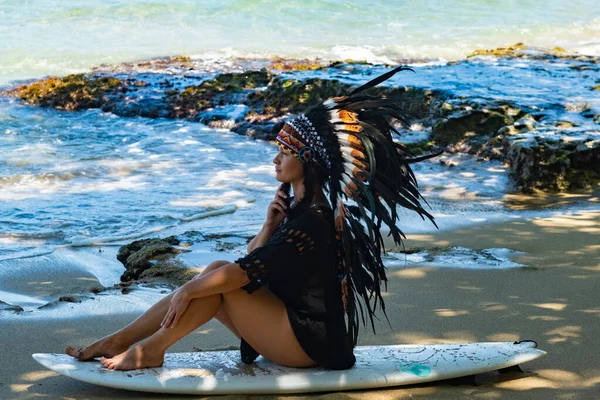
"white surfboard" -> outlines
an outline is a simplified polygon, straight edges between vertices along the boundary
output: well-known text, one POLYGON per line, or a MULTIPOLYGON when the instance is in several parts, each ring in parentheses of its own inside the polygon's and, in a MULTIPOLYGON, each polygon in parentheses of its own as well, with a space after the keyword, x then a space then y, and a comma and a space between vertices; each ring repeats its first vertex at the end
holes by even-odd
POLYGON ((547 353, 538 349, 535 342, 525 341, 516 343, 507 342, 421 345, 362 346, 355 347, 356 363, 350 370, 334 371, 317 368, 300 369, 283 367, 272 363, 261 357, 251 365, 242 364, 238 351, 226 351, 179 353, 167 353, 163 367, 129 371, 115 371, 104 368, 98 361, 82 362, 63 354, 33 354, 33 358, 44 366, 60 374, 89 383, 116 388, 148 392, 186 394, 264 394, 301 393, 391 387, 460 377, 509 367, 535 359, 547 353))

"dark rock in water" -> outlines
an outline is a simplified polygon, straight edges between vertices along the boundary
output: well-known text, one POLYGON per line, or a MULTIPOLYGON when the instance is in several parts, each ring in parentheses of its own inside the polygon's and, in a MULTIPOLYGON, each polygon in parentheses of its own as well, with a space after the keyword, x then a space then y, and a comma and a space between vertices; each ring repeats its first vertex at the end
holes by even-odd
MULTIPOLYGON (((350 92, 355 87, 335 80, 312 78, 300 80, 278 77, 273 79, 265 90, 250 93, 245 104, 256 110, 262 109, 262 115, 274 117, 302 112, 308 107, 332 97, 340 96, 350 92)), ((449 95, 442 92, 410 87, 397 88, 375 87, 364 93, 368 95, 379 96, 395 99, 396 105, 399 109, 399 113, 411 118, 431 119, 439 115, 440 106, 449 95)))
POLYGON ((147 283, 150 282, 167 282, 176 286, 180 286, 186 283, 199 272, 195 269, 191 269, 176 259, 172 259, 167 262, 160 262, 147 269, 140 275, 139 280, 147 283))
POLYGON ((81 299, 77 296, 71 295, 68 296, 61 296, 59 299, 60 302, 81 303, 81 299))
POLYGON ((30 104, 72 111, 93 108, 100 108, 109 101, 109 97, 113 97, 120 93, 126 91, 126 84, 117 78, 108 76, 100 76, 85 74, 77 74, 59 78, 53 77, 44 79, 28 85, 18 87, 8 92, 10 94, 15 95, 30 104))
POLYGON ((144 247, 150 244, 157 242, 163 242, 169 245, 175 246, 180 244, 180 242, 175 236, 171 236, 166 238, 160 239, 146 239, 135 241, 131 243, 120 248, 117 255, 117 259, 124 264, 125 264, 128 257, 132 254, 140 250, 144 247))
POLYGON ((555 191, 572 191, 598 188, 600 184, 600 140, 581 142, 583 143, 551 141, 537 137, 516 140, 511 143, 507 157, 510 164, 510 173, 518 189, 526 194, 535 190, 555 191))
POLYGON ((61 302, 72 303, 81 303, 83 298, 84 299, 88 299, 92 297, 84 295, 79 296, 75 295, 66 295, 62 296, 58 297, 60 298, 54 300, 39 307, 37 308, 40 309, 45 309, 52 308, 58 306, 61 302))
POLYGON ((165 105, 162 98, 145 97, 132 95, 130 96, 123 96, 119 98, 113 99, 101 105, 101 109, 106 112, 111 112, 117 115, 128 117, 163 118, 167 118, 169 115, 168 110, 165 109, 165 105))
POLYGON ((94 294, 97 294, 102 292, 106 289, 104 287, 94 286, 90 288, 89 287, 89 291, 94 294))
POLYGON ((444 146, 458 143, 464 141, 476 145, 481 145, 487 141, 503 127, 513 122, 512 118, 508 116, 500 110, 480 109, 471 109, 456 113, 450 117, 440 120, 433 126, 431 138, 439 145, 444 146))
POLYGON ((336 80, 327 80, 316 78, 312 78, 304 80, 299 80, 280 78, 275 78, 266 90, 253 92, 248 97, 246 104, 256 108, 262 108, 265 114, 281 115, 287 113, 295 113, 303 111, 306 107, 325 100, 330 97, 338 96, 348 92, 351 86, 340 82, 336 80))
POLYGON ((196 118, 200 112, 208 108, 226 104, 241 104, 245 102, 246 98, 251 92, 259 87, 267 86, 272 77, 270 73, 266 70, 259 71, 249 71, 239 74, 228 73, 219 75, 214 79, 204 82, 199 85, 189 86, 180 91, 176 89, 167 93, 166 104, 166 109, 170 118, 196 118))
POLYGON ((285 121, 279 121, 275 123, 271 121, 263 122, 259 122, 253 123, 244 121, 235 125, 235 126, 231 128, 231 131, 237 133, 241 135, 252 137, 256 139, 269 140, 273 140, 276 138, 279 131, 283 125, 285 121))
POLYGON ((301 60, 288 60, 281 58, 277 58, 279 59, 274 59, 268 67, 268 69, 272 70, 287 71, 311 71, 323 69, 329 67, 334 67, 333 63, 325 64, 322 63, 317 60, 311 60, 307 59, 301 60))
POLYGON ((4 311, 18 313, 24 311, 24 309, 23 308, 19 306, 6 303, 2 301, 0 301, 0 312, 4 311))
POLYGON ((163 239, 146 239, 133 242, 120 248, 116 258, 125 265, 126 270, 121 277, 121 281, 137 280, 144 272, 150 268, 155 267, 158 262, 162 263, 166 262, 175 255, 185 251, 174 247, 179 244, 179 240, 174 237, 170 237, 163 239))
MULTIPOLYGON (((476 50, 467 56, 467 58, 478 56, 489 56, 513 58, 523 58, 544 61, 550 61, 558 59, 579 61, 592 64, 598 63, 598 57, 578 54, 568 54, 565 49, 558 47, 548 50, 549 49, 537 48, 528 46, 523 43, 518 43, 514 45, 506 47, 501 47, 494 49, 490 49, 476 50)), ((584 70, 592 68, 590 65, 584 65, 580 66, 574 66, 574 69, 584 70)))

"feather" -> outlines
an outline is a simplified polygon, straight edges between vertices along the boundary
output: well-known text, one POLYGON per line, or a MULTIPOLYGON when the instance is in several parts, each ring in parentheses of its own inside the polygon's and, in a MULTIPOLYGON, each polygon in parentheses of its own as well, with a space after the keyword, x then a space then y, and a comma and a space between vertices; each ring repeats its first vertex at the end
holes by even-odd
POLYGON ((341 109, 336 110, 329 111, 330 119, 330 123, 335 123, 354 124, 358 122, 357 114, 356 113, 341 109))
POLYGON ((345 173, 349 176, 353 177, 352 176, 356 178, 362 182, 364 182, 370 178, 370 174, 366 171, 358 167, 351 163, 344 163, 344 167, 345 173))
POLYGON ((350 160, 355 158, 361 160, 366 160, 365 152, 357 150, 353 148, 345 146, 340 146, 340 149, 342 154, 346 159, 350 160))
POLYGON ((390 78, 402 70, 412 70, 406 67, 397 67, 353 90, 348 95, 329 99, 308 109, 305 113, 331 162, 327 167, 328 176, 326 187, 334 212, 337 248, 337 265, 339 269, 340 281, 347 290, 343 300, 346 306, 348 335, 356 346, 360 326, 368 323, 375 332, 376 310, 381 310, 387 319, 381 288, 387 287, 386 271, 382 259, 385 249, 381 228, 386 226, 395 243, 401 245, 405 236, 399 225, 398 207, 406 208, 435 223, 432 216, 424 207, 427 203, 418 190, 417 180, 410 165, 438 154, 415 157, 400 143, 394 141, 393 134, 400 135, 393 125, 398 122, 408 124, 403 105, 394 97, 366 95, 366 91, 390 78), (353 201, 346 205, 344 199, 353 201))
POLYGON ((338 135, 338 139, 339 143, 345 147, 350 147, 354 149, 358 150, 362 152, 364 151, 364 147, 359 140, 345 138, 338 135))
POLYGON ((349 93, 349 97, 369 89, 389 79, 397 73, 404 70, 408 70, 414 72, 410 67, 399 66, 388 72, 370 81, 349 93))

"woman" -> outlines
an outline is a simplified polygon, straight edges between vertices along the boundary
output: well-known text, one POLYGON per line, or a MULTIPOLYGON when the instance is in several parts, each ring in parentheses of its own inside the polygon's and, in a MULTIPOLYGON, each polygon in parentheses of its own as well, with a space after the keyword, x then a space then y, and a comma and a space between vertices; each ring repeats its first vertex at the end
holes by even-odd
POLYGON ((333 98, 310 108, 302 115, 286 123, 276 137, 280 150, 274 160, 277 180, 283 183, 269 207, 266 220, 260 232, 248 245, 248 255, 234 262, 218 261, 211 263, 202 273, 156 304, 131 324, 83 349, 66 348, 66 353, 83 361, 100 356, 103 365, 110 369, 126 370, 162 366, 165 352, 172 344, 213 318, 217 318, 241 340, 241 354, 243 362, 250 363, 260 354, 274 363, 292 367, 309 367, 317 365, 333 369, 348 369, 356 362, 351 350, 356 344, 360 319, 365 323, 365 313, 372 323, 377 303, 385 313, 379 284, 387 279, 381 257, 383 243, 380 228, 385 223, 396 243, 401 243, 402 232, 396 225, 396 206, 400 205, 433 220, 421 206, 414 176, 408 164, 419 160, 407 157, 404 148, 392 140, 392 119, 403 120, 395 100, 368 96, 361 93, 404 69, 399 67, 358 88, 347 96, 333 98), (288 197, 291 186, 296 202, 288 197), (329 203, 324 193, 324 189, 329 193, 329 203))

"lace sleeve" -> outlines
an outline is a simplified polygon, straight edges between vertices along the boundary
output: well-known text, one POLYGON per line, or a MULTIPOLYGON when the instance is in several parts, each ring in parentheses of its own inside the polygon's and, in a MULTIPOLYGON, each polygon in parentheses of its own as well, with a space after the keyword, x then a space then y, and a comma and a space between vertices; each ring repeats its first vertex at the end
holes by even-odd
POLYGON ((266 244, 256 249, 248 255, 235 261, 247 274, 251 282, 243 287, 249 294, 271 280, 280 278, 285 276, 291 279, 300 272, 297 268, 301 268, 301 257, 309 253, 314 250, 316 243, 312 236, 303 230, 284 225, 276 232, 266 244))

